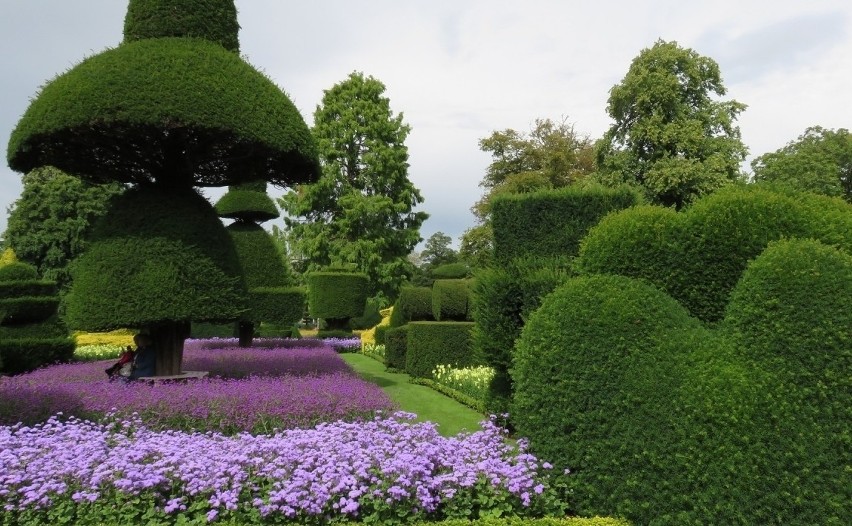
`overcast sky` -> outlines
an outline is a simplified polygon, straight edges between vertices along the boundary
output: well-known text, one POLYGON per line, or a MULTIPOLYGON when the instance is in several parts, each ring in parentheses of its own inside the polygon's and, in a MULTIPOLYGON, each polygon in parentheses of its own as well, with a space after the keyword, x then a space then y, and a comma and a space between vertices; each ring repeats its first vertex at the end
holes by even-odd
MULTIPOLYGON (((750 0, 682 1, 452 0, 237 0, 242 54, 288 93, 309 124, 324 91, 357 70, 383 81, 394 112, 402 112, 412 131, 408 139, 410 178, 426 199, 421 208, 432 215, 420 231, 424 239, 439 230, 457 240, 475 222, 469 208, 481 195, 480 181, 491 158, 478 149, 478 140, 506 127, 527 132, 536 118, 568 119, 577 131, 597 139, 611 123, 605 108, 610 88, 624 77, 633 58, 658 39, 673 40, 719 62, 729 98, 749 105, 738 122, 752 157, 780 148, 812 125, 852 129, 852 3, 848 0, 750 0)), ((0 142, 3 146, 41 84, 87 57, 120 43, 127 2, 119 0, 0 0, 0 142)), ((4 161, 0 167, 0 231, 6 230, 7 209, 21 194, 20 174, 11 171, 4 161)), ((204 192, 214 200, 222 193, 208 190, 204 192)))

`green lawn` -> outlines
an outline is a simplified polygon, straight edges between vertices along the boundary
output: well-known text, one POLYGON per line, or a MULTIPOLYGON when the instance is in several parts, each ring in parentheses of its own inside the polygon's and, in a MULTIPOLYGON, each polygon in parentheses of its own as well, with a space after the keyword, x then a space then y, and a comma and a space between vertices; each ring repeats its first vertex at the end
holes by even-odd
POLYGON ((342 353, 342 357, 363 378, 380 386, 398 406, 401 410, 418 414, 418 421, 430 421, 438 424, 438 431, 445 436, 452 436, 463 430, 475 431, 480 429, 479 423, 486 418, 472 409, 426 386, 409 383, 407 374, 386 372, 384 365, 369 357, 356 353, 342 353))

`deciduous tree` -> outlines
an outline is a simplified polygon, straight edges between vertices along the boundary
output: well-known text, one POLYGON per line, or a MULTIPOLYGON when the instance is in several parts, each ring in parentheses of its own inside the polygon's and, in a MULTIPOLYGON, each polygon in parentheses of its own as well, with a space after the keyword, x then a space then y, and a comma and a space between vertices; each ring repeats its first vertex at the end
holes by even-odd
POLYGON ((718 63, 676 43, 659 40, 651 48, 643 49, 634 60, 622 81, 610 90, 607 111, 615 121, 596 146, 599 178, 605 184, 633 183, 642 187, 652 202, 669 206, 682 207, 696 198, 742 177, 740 166, 747 153, 735 121, 746 106, 736 101, 716 100, 726 93, 718 63))
POLYGON ((345 80, 325 91, 322 101, 315 111, 313 133, 318 146, 323 176, 314 184, 300 186, 280 199, 281 208, 291 217, 284 219, 292 233, 296 252, 304 255, 309 262, 307 270, 316 270, 332 264, 352 263, 369 277, 369 295, 394 296, 396 289, 413 271, 406 257, 420 240, 419 229, 429 214, 413 209, 424 200, 408 178, 408 151, 405 141, 410 131, 401 114, 394 114, 385 93, 385 86, 378 80, 355 71, 345 80))
POLYGON ((833 130, 815 126, 807 128, 803 134, 779 150, 762 155, 751 162, 755 181, 770 181, 821 194, 843 198, 852 204, 852 134, 844 128, 833 130))

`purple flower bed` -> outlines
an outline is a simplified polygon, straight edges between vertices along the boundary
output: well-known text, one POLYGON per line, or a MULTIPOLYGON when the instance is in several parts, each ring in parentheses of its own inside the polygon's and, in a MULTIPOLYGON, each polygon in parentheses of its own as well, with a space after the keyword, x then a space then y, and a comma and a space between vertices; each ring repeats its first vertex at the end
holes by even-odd
POLYGON ((142 382, 108 382, 104 370, 109 362, 94 362, 51 366, 28 374, 0 379, 0 424, 41 422, 58 412, 82 418, 98 418, 109 412, 127 416, 137 413, 147 426, 156 429, 213 430, 229 433, 244 431, 267 433, 277 429, 311 426, 321 422, 370 418, 379 410, 392 410, 395 406, 378 386, 360 379, 342 359, 328 346, 309 348, 227 348, 223 349, 195 348, 190 344, 185 352, 185 370, 208 370, 216 377, 188 382, 152 385, 142 382))
POLYGON ((226 519, 276 523, 284 519, 299 523, 319 523, 346 519, 385 523, 452 517, 474 518, 497 513, 527 515, 561 511, 553 488, 549 486, 549 466, 526 452, 524 441, 513 447, 504 442, 505 431, 486 421, 482 431, 450 438, 440 437, 433 424, 413 424, 404 420, 413 416, 397 413, 394 418, 378 417, 361 423, 324 423, 313 429, 288 430, 269 436, 188 433, 150 430, 139 422, 119 421, 99 424, 72 419, 64 423, 55 418, 33 427, 0 427, 0 500, 6 517, 23 521, 53 523, 60 517, 90 523, 113 520, 130 524, 160 518, 216 521, 226 519))

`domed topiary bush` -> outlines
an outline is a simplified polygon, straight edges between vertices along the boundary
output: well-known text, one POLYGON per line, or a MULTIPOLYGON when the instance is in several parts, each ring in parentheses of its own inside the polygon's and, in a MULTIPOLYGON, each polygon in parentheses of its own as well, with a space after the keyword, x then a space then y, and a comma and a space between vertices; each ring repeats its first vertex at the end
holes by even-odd
POLYGON ((13 374, 29 371, 49 363, 70 360, 73 355, 75 344, 64 324, 58 319, 57 312, 59 301, 56 283, 38 279, 36 267, 11 259, 0 265, 0 370, 13 374))
POLYGON ((399 296, 394 306, 390 319, 390 327, 399 327, 411 321, 427 321, 434 320, 432 305, 432 289, 429 287, 401 287, 399 296))
POLYGON ((760 389, 766 393, 764 407, 756 416, 757 431, 750 434, 762 454, 756 458, 761 476, 747 485, 752 491, 744 497, 784 524, 843 524, 852 516, 852 501, 848 498, 852 483, 852 438, 849 426, 852 418, 852 255, 812 240, 787 240, 773 243, 749 265, 731 296, 723 325, 731 332, 743 361, 769 375, 760 389))
POLYGON ((761 253, 769 242, 784 237, 813 237, 852 251, 852 206, 842 200, 791 191, 779 192, 756 185, 726 187, 696 202, 683 212, 675 213, 668 209, 643 207, 626 210, 609 215, 593 228, 582 242, 577 266, 584 273, 616 274, 645 279, 667 291, 694 315, 705 321, 716 322, 722 318, 730 293, 749 261, 761 253))
POLYGON ((470 268, 465 263, 448 263, 433 268, 430 272, 431 277, 435 279, 461 279, 470 277, 470 268))
POLYGON ((470 321, 470 296, 471 280, 453 279, 435 280, 432 289, 432 314, 436 321, 470 321))

